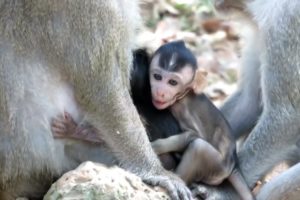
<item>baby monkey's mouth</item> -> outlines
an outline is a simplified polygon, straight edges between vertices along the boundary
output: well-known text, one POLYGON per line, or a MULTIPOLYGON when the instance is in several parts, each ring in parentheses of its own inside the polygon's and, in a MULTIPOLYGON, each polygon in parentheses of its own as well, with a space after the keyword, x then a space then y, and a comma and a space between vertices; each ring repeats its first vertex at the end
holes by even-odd
POLYGON ((152 102, 154 106, 158 109, 164 109, 167 102, 165 101, 161 101, 154 99, 152 99, 152 102))

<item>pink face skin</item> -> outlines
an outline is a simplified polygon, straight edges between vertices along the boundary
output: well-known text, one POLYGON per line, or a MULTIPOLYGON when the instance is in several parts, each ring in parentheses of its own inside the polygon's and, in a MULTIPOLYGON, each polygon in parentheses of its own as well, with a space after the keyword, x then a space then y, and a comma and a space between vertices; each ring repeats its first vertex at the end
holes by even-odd
POLYGON ((194 75, 193 69, 189 66, 185 67, 179 72, 170 72, 163 69, 158 66, 159 55, 152 59, 150 67, 150 81, 152 97, 152 102, 155 107, 160 110, 165 109, 172 105, 176 102, 178 96, 185 92, 187 88, 191 87, 191 83, 193 79, 194 75))

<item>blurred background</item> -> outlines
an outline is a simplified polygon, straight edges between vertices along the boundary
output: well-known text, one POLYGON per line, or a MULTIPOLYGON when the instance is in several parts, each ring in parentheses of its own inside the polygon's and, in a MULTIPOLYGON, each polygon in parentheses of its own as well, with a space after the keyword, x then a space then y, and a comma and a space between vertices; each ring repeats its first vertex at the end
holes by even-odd
POLYGON ((219 16, 214 9, 211 0, 141 0, 141 12, 144 23, 144 26, 138 38, 138 45, 142 47, 147 47, 150 53, 154 52, 158 47, 167 42, 180 39, 185 41, 187 46, 192 50, 196 57, 198 62, 198 66, 204 68, 208 71, 208 77, 209 85, 204 91, 213 101, 217 106, 221 105, 226 97, 236 90, 238 73, 240 63, 241 49, 244 43, 242 34, 246 29, 237 21, 225 19, 219 16))

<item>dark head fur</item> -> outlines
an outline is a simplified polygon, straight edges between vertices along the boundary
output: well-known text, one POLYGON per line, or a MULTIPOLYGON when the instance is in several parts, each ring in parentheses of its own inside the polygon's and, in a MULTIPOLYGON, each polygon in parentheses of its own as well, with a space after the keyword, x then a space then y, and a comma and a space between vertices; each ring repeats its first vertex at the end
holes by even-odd
POLYGON ((186 47, 184 41, 180 40, 178 41, 174 41, 166 44, 162 46, 155 52, 153 57, 159 55, 159 66, 163 69, 174 72, 180 71, 184 66, 189 65, 191 66, 194 71, 197 69, 197 62, 195 57, 191 51, 187 48, 186 47), (175 59, 174 62, 170 60, 175 59))

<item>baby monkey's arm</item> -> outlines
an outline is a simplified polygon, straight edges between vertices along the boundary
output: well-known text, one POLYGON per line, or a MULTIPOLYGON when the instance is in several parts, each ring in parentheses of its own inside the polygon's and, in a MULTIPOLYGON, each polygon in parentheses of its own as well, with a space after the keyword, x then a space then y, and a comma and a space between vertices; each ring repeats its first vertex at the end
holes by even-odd
POLYGON ((195 134, 191 131, 185 131, 185 132, 162 139, 158 139, 152 142, 151 141, 151 145, 156 154, 160 155, 165 153, 176 152, 181 152, 185 150, 186 148, 190 143, 192 141, 195 139, 195 134))

